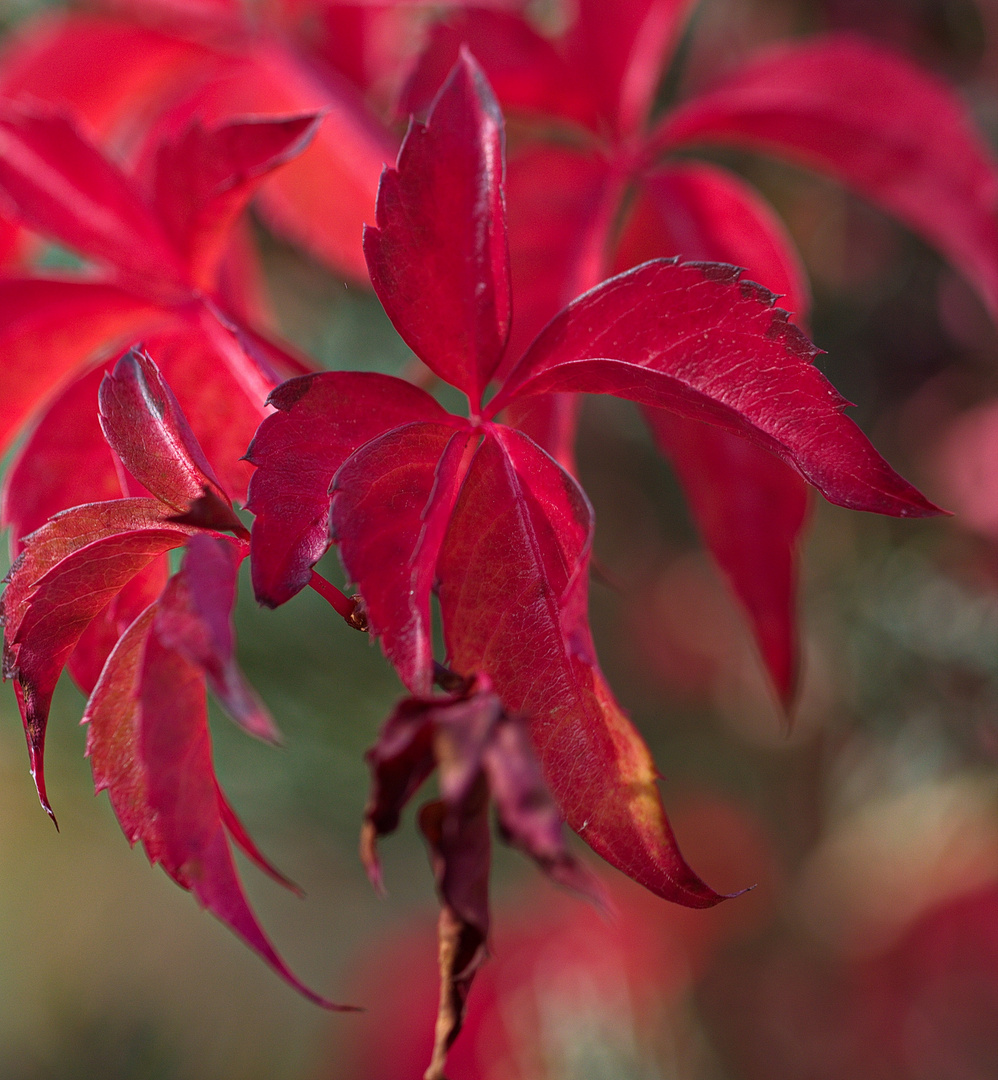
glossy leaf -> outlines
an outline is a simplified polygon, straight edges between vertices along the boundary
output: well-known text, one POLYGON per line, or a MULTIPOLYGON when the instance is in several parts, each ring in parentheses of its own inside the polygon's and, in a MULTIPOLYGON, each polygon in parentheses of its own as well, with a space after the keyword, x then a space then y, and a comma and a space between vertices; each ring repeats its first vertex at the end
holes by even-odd
POLYGON ((739 271, 731 266, 657 260, 611 279, 570 305, 546 327, 489 407, 497 411, 511 396, 564 391, 610 393, 718 425, 750 439, 784 459, 831 501, 851 508, 903 516, 927 516, 940 512, 886 464, 854 423, 842 414, 847 404, 812 363, 817 350, 774 304, 775 296, 751 282, 739 281, 739 271))
POLYGON ((407 687, 415 694, 428 695, 433 681, 432 631, 430 601, 440 549, 461 482, 472 432, 445 425, 419 423, 397 428, 365 444, 338 470, 333 484, 330 529, 350 581, 356 585, 363 599, 370 632, 381 638, 382 647, 407 687))
POLYGON ((165 553, 153 560, 131 578, 84 630, 66 662, 66 670, 83 693, 89 696, 97 684, 105 664, 121 637, 136 618, 151 604, 159 598, 170 574, 169 555, 165 553))
POLYGON ((659 149, 716 141, 761 148, 833 175, 917 231, 965 274, 993 315, 998 317, 998 162, 968 120, 964 107, 946 86, 889 51, 845 34, 782 48, 762 57, 709 93, 692 100, 668 117, 653 139, 659 149))
POLYGON ((154 495, 182 516, 189 514, 196 503, 207 516, 202 523, 217 529, 229 529, 245 536, 245 531, 190 428, 176 398, 149 355, 134 348, 126 353, 101 383, 99 401, 101 427, 110 445, 130 473, 154 495))
POLYGON ((587 621, 587 571, 592 524, 590 507, 575 482, 521 434, 493 428, 470 465, 440 560, 440 601, 450 665, 459 672, 487 671, 507 710, 531 717, 531 738, 553 797, 569 823, 598 854, 659 895, 696 907, 709 906, 723 899, 701 882, 683 862, 664 815, 656 786, 657 773, 643 741, 611 695, 596 663, 587 621))
POLYGON ((386 169, 379 188, 375 228, 365 229, 364 247, 373 286, 400 335, 428 367, 467 394, 474 408, 504 352, 510 324, 510 293, 503 179, 503 120, 497 104, 476 62, 465 51, 436 100, 426 125, 414 121, 400 151, 396 169, 386 169))
POLYGON ((249 508, 255 515, 251 560, 253 586, 258 600, 269 607, 279 606, 308 584, 312 567, 329 547, 329 489, 336 471, 358 447, 396 426, 417 421, 447 423, 447 415, 425 391, 381 374, 336 372, 298 377, 280 386, 268 400, 278 411, 263 422, 246 456, 257 469, 250 486, 249 508))
POLYGON ((805 324, 810 311, 810 292, 803 264, 787 229, 767 203, 741 179, 726 170, 700 163, 679 163, 655 170, 641 177, 640 194, 619 240, 616 256, 616 269, 622 271, 654 258, 678 256, 682 259, 729 263, 743 268, 746 277, 766 287, 780 298, 780 306, 791 312, 799 325, 805 324))

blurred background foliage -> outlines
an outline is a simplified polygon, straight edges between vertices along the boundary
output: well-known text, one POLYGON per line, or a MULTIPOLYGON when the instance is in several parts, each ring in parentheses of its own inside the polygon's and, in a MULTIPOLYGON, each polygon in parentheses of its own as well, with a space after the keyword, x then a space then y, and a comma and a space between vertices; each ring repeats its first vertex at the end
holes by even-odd
MULTIPOLYGON (((539 882, 525 862, 500 851, 496 871, 495 958, 476 987, 467 1031, 454 1055, 452 1076, 552 1080, 864 1080, 984 1080, 998 1076, 998 572, 998 531, 965 518, 901 523, 816 504, 804 563, 801 604, 807 662, 797 724, 787 735, 740 617, 700 548, 673 478, 626 404, 602 399, 586 402, 579 449, 581 479, 597 510, 597 554, 618 587, 593 583, 593 621, 604 669, 665 771, 664 797, 688 861, 717 889, 758 888, 706 913, 677 910, 614 878, 621 915, 611 923, 539 882)), ((435 902, 425 856, 411 826, 384 845, 389 901, 373 896, 354 852, 368 778, 362 755, 401 688, 379 654, 307 593, 276 613, 258 610, 247 593, 237 609, 241 662, 282 726, 287 746, 276 752, 219 723, 213 727, 220 779, 261 848, 308 892, 303 904, 247 872, 251 900, 295 971, 335 999, 365 1005, 364 1015, 327 1016, 298 997, 123 840, 106 799, 93 799, 77 692, 64 680, 50 727, 49 783, 63 831, 54 832, 32 794, 12 691, 0 696, 0 1075, 7 1080, 403 1080, 421 1075, 434 1016, 435 902)), ((779 208, 802 251, 816 297, 812 329, 824 372, 858 406, 856 417, 894 466, 944 506, 960 494, 945 449, 954 418, 998 395, 998 335, 969 289, 917 240, 833 184, 753 156, 725 156, 779 208)), ((703 0, 667 93, 688 93, 761 43, 831 28, 851 28, 902 49, 956 85, 994 146, 998 138, 998 4, 993 0, 703 0)), ((258 229, 281 331, 328 367, 402 372, 409 356, 372 296, 330 275, 258 229)), ((2 0, 0 22, 12 28, 41 5, 28 0, 2 0)), ((998 436, 982 471, 998 474, 998 436)), ((339 581, 334 558, 322 570, 339 581)))

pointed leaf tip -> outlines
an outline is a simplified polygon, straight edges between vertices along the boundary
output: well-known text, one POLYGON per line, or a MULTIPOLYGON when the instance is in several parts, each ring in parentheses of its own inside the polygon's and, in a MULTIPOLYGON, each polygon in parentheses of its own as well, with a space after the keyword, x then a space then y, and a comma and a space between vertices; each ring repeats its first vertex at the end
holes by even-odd
POLYGON ((474 409, 503 355, 510 329, 510 284, 504 189, 504 141, 502 116, 488 83, 469 53, 463 53, 435 100, 425 124, 412 121, 394 167, 384 170, 379 188, 376 215, 377 227, 365 230, 364 247, 373 286, 393 323, 411 348, 436 374, 467 394, 474 409))

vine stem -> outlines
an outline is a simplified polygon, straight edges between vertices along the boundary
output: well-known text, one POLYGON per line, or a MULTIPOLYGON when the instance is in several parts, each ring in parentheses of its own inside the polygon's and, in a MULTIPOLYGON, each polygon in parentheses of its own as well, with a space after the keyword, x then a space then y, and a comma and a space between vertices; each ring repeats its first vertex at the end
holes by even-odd
POLYGON ((352 626, 358 629, 366 629, 366 621, 363 628, 360 624, 358 599, 354 597, 348 597, 329 581, 313 570, 308 585, 327 601, 340 616, 352 626))

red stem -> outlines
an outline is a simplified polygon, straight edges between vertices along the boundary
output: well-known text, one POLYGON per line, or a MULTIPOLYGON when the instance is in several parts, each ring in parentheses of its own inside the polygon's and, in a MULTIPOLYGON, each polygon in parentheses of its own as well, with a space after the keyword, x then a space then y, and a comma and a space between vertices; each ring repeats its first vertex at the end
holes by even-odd
POLYGON ((309 583, 310 587, 326 600, 338 614, 348 621, 352 619, 357 606, 356 601, 342 593, 337 587, 313 570, 309 583))

